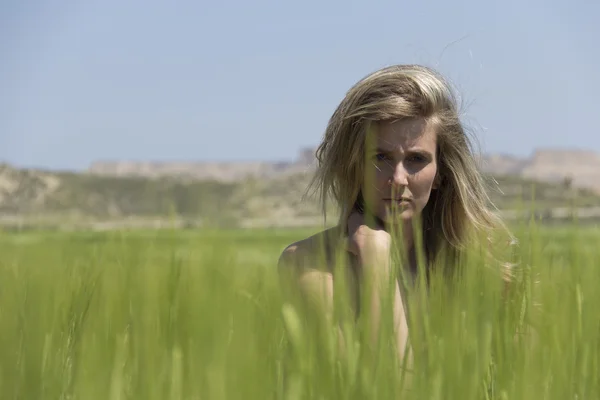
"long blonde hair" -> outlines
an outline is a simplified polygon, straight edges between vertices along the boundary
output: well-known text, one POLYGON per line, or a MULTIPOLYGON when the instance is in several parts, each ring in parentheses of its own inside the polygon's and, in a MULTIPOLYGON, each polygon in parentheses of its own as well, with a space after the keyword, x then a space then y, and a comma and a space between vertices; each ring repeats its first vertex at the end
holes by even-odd
POLYGON ((318 162, 317 170, 309 187, 318 191, 325 219, 328 200, 333 198, 340 212, 340 223, 344 224, 360 196, 364 165, 365 142, 368 128, 371 124, 386 121, 411 118, 422 118, 435 126, 437 135, 438 174, 441 181, 438 189, 432 191, 431 197, 422 214, 423 244, 427 258, 431 263, 442 247, 451 252, 462 249, 472 235, 505 226, 493 209, 493 205, 487 193, 484 180, 478 168, 473 144, 460 120, 457 98, 448 82, 438 73, 430 68, 418 65, 394 65, 379 70, 363 78, 350 89, 331 117, 322 140, 315 154, 318 162))

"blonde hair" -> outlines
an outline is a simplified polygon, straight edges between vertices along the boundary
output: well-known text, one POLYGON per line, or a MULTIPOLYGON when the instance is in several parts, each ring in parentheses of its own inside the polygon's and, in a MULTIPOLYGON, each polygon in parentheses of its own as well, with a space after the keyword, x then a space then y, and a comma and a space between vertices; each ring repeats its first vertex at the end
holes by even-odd
POLYGON ((463 248, 472 233, 484 232, 504 226, 501 220, 491 209, 492 203, 486 192, 484 180, 478 169, 472 142, 468 137, 459 116, 458 101, 449 84, 439 73, 427 67, 418 65, 394 65, 379 70, 363 78, 350 89, 331 117, 322 140, 315 154, 318 162, 316 173, 309 187, 318 190, 325 218, 328 200, 332 197, 340 211, 340 223, 344 224, 360 196, 364 165, 365 143, 369 126, 382 122, 401 119, 422 118, 433 125, 437 134, 438 173, 440 181, 439 189, 432 191, 431 197, 422 214, 423 244, 427 258, 431 263, 441 248, 447 248, 450 252, 463 248))

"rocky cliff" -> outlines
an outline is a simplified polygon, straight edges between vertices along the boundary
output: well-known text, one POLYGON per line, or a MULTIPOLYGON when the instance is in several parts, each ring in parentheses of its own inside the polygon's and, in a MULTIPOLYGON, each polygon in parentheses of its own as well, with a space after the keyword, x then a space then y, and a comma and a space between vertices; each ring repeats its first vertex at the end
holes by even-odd
MULTIPOLYGON (((233 182, 252 177, 269 179, 284 175, 310 171, 315 166, 314 149, 306 148, 300 151, 296 160, 276 162, 165 162, 161 163, 116 161, 112 162, 94 162, 86 172, 92 175, 122 177, 143 177, 147 178, 170 177, 189 180, 206 180, 211 179, 223 182, 233 182)), ((600 156, 593 152, 585 150, 551 149, 537 149, 528 157, 517 157, 509 155, 495 154, 484 155, 481 159, 481 167, 484 172, 496 176, 514 176, 554 183, 569 180, 574 187, 589 188, 600 192, 600 156)))
POLYGON ((597 153, 586 150, 546 149, 536 149, 530 157, 524 158, 502 155, 489 155, 483 158, 482 168, 485 172, 495 175, 510 175, 552 183, 570 181, 573 187, 588 188, 600 192, 600 157, 597 153))
MULTIPOLYGON (((311 174, 311 152, 307 151, 291 163, 226 163, 220 164, 198 163, 175 163, 171 164, 129 163, 97 164, 96 170, 87 173, 42 171, 15 168, 0 163, 0 226, 44 226, 64 227, 77 226, 107 229, 118 227, 158 227, 175 223, 179 226, 284 226, 315 225, 321 221, 320 208, 314 199, 303 197, 311 174), (214 168, 202 168, 208 164, 214 168)), ((513 211, 523 207, 530 209, 529 200, 535 198, 534 211, 546 215, 553 210, 567 210, 573 207, 597 210, 600 205, 600 196, 589 190, 574 188, 569 182, 553 183, 536 181, 516 174, 542 176, 540 171, 549 171, 545 176, 554 179, 573 169, 561 168, 565 163, 582 157, 560 158, 547 153, 525 161, 509 157, 489 157, 484 160, 485 169, 497 171, 496 175, 488 173, 492 201, 504 212, 519 218, 513 211)), ((582 167, 581 171, 592 173, 592 168, 582 167)), ((593 157, 586 162, 593 163, 593 157)), ((329 217, 335 219, 335 212, 329 217)))
POLYGON ((90 175, 120 177, 138 177, 151 178, 172 177, 185 180, 214 180, 222 182, 235 182, 244 180, 248 178, 261 178, 270 179, 280 176, 310 171, 314 163, 314 151, 310 149, 302 149, 299 153, 297 159, 292 161, 270 162, 144 162, 118 161, 100 161, 92 163, 86 172, 90 175))

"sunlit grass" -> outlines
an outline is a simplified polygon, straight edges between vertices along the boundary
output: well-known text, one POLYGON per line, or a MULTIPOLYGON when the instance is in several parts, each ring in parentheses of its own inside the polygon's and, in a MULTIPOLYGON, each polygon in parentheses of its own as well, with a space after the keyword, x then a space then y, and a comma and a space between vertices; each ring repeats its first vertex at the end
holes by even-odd
POLYGON ((489 399, 591 399, 600 397, 600 290, 600 231, 590 228, 544 228, 527 225, 516 229, 520 244, 515 259, 518 263, 513 284, 506 293, 498 270, 487 267, 475 251, 466 262, 463 280, 450 285, 435 276, 426 296, 419 290, 412 293, 410 322, 415 358, 413 370, 406 375, 396 358, 391 337, 381 337, 379 348, 369 352, 349 321, 341 318, 345 340, 342 347, 333 329, 317 329, 280 291, 276 263, 283 246, 311 234, 311 230, 181 232, 45 233, 7 234, 0 235, 0 393, 2 399, 208 399, 340 398, 489 399))

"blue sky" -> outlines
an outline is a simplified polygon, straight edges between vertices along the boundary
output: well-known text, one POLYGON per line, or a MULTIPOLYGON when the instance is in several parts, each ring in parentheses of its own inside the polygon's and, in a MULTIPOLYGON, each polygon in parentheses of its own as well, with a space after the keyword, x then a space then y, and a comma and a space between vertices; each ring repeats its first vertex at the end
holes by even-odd
POLYGON ((317 145, 333 110, 351 85, 371 71, 393 63, 421 63, 437 68, 456 84, 466 106, 464 119, 475 132, 484 151, 528 155, 535 147, 564 147, 600 150, 600 49, 598 45, 600 2, 586 0, 485 2, 472 0, 378 1, 327 0, 281 1, 145 1, 87 0, 82 2, 5 0, 0 5, 0 159, 15 165, 62 169, 84 169, 95 160, 285 160, 295 158, 300 147, 317 145))

